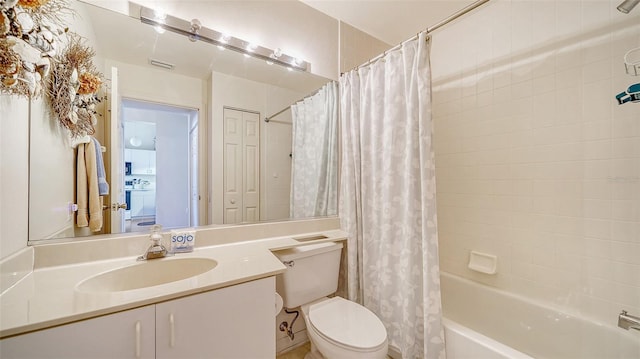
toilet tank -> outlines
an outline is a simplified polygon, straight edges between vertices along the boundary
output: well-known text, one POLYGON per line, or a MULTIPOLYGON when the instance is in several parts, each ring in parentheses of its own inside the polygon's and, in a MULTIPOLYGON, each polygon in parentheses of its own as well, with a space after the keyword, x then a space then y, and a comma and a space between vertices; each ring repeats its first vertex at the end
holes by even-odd
POLYGON ((285 308, 294 308, 332 294, 337 290, 342 244, 330 242, 307 245, 272 252, 287 266, 287 270, 276 277, 276 291, 282 296, 285 308))

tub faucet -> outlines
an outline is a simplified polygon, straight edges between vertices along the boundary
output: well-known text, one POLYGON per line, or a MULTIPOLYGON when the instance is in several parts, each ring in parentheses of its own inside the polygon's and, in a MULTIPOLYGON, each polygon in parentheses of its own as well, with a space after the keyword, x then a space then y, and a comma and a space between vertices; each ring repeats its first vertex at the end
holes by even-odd
POLYGON ((627 330, 631 329, 640 330, 640 318, 632 315, 629 315, 626 310, 622 310, 618 317, 618 325, 619 327, 627 330))
POLYGON ((154 225, 151 229, 150 239, 152 243, 148 248, 145 253, 137 258, 138 261, 160 258, 170 255, 168 250, 161 244, 162 236, 160 233, 161 225, 154 225))

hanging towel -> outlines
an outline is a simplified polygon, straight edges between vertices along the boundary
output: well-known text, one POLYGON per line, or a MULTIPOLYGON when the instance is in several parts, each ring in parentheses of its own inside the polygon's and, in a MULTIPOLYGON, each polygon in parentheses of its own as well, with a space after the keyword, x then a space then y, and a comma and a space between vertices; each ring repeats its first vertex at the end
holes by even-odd
POLYGON ((78 227, 89 227, 92 232, 96 232, 101 230, 103 224, 102 211, 102 199, 99 194, 96 160, 96 148, 94 142, 78 145, 77 162, 77 170, 76 197, 78 208, 76 222, 78 227))
POLYGON ((102 149, 100 142, 96 138, 92 137, 93 144, 95 145, 96 161, 97 170, 98 186, 100 196, 105 196, 109 194, 109 185, 106 179, 106 174, 103 160, 102 149))
POLYGON ((85 136, 72 137, 69 139, 69 143, 71 147, 75 149, 76 148, 80 145, 83 144, 92 142, 91 141, 91 136, 87 135, 85 136))

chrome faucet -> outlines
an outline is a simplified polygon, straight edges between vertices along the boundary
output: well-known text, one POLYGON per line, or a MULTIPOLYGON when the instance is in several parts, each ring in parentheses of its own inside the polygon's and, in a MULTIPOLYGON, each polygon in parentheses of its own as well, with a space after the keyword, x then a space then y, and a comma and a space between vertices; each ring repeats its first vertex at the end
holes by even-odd
POLYGON ((628 314, 626 310, 622 310, 618 317, 618 325, 619 327, 627 330, 631 329, 640 330, 640 317, 633 316, 628 314))
POLYGON ((145 253, 137 258, 138 261, 147 260, 152 259, 163 258, 170 255, 169 251, 161 244, 162 236, 160 233, 162 226, 160 225, 153 225, 151 228, 151 232, 150 239, 152 243, 148 248, 145 253))

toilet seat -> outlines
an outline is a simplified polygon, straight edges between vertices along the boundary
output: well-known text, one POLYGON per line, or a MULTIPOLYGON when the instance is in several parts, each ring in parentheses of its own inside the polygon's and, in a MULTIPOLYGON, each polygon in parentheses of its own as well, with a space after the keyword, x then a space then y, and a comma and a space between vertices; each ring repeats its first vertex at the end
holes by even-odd
POLYGON ((335 297, 311 305, 309 308, 309 321, 314 328, 316 332, 326 340, 339 346, 349 348, 355 351, 364 351, 375 350, 386 344, 387 335, 385 327, 377 316, 368 309, 354 302, 339 297, 335 297))

